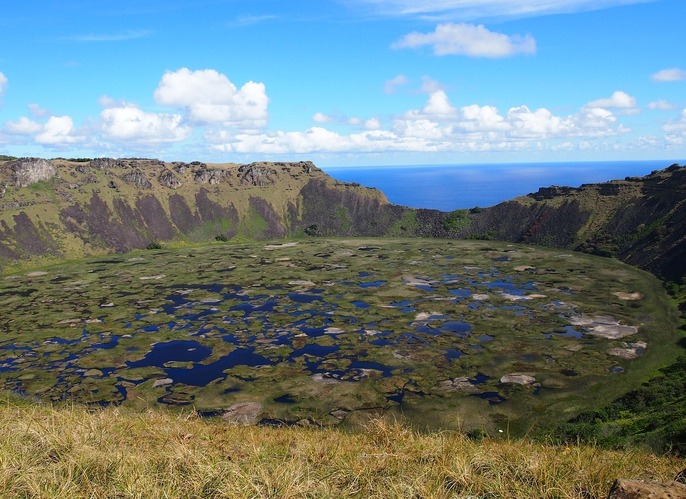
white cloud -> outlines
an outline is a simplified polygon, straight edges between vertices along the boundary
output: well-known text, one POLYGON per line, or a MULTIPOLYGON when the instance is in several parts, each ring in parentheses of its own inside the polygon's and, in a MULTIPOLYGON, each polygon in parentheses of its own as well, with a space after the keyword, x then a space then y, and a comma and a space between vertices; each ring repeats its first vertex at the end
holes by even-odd
POLYGON ((182 117, 177 114, 162 114, 145 112, 132 104, 107 108, 101 112, 102 130, 104 138, 120 142, 127 142, 145 145, 150 145, 183 141, 191 135, 191 129, 181 123, 182 117))
POLYGON ((573 128, 569 118, 565 119, 553 115, 549 110, 542 108, 532 112, 527 106, 518 106, 510 109, 507 114, 507 120, 510 124, 516 135, 524 138, 528 137, 533 138, 542 139, 558 135, 573 128))
POLYGON ((229 138, 226 142, 215 144, 214 148, 220 151, 247 154, 276 154, 295 153, 299 154, 314 153, 328 153, 357 151, 376 152, 401 151, 435 151, 440 150, 440 146, 415 137, 402 137, 393 132, 385 131, 366 131, 352 134, 347 136, 319 127, 314 127, 302 132, 278 132, 254 134, 238 134, 229 138))
POLYGON ((84 135, 77 135, 72 118, 66 115, 64 116, 50 116, 45 123, 41 123, 31 120, 26 117, 20 117, 16 122, 7 122, 5 125, 5 131, 11 134, 30 137, 38 144, 57 147, 81 143, 85 141, 84 135))
POLYGON ((663 125, 662 129, 665 133, 665 139, 668 145, 675 146, 681 146, 686 144, 686 109, 684 109, 676 121, 672 121, 663 125))
POLYGON ((426 105, 420 110, 411 110, 405 113, 404 117, 408 119, 428 118, 432 120, 444 120, 452 118, 457 115, 457 109, 451 104, 445 91, 441 90, 437 90, 429 94, 426 105))
POLYGON ((73 120, 68 116, 51 116, 43 126, 41 132, 35 135, 35 141, 40 144, 58 146, 78 143, 83 141, 85 137, 73 135, 74 129, 73 120))
POLYGON ((646 106, 652 110, 671 110, 676 109, 676 105, 673 104, 663 99, 651 102, 646 106))
POLYGON ((536 41, 531 35, 515 35, 511 36, 504 34, 490 31, 484 25, 460 24, 447 23, 438 25, 434 32, 426 33, 411 32, 393 44, 391 48, 414 48, 428 45, 432 47, 434 54, 439 56, 448 55, 464 55, 472 57, 481 57, 496 58, 512 56, 518 54, 532 54, 536 52, 536 41))
POLYGON ((650 77, 655 81, 660 82, 669 82, 686 80, 686 71, 678 68, 672 68, 668 69, 664 69, 655 73, 650 77))
POLYGON ((313 127, 303 132, 238 133, 233 135, 227 132, 212 135, 208 139, 216 150, 243 154, 370 153, 411 151, 416 152, 478 152, 482 151, 565 150, 583 145, 588 149, 612 147, 601 140, 628 132, 610 109, 584 106, 578 113, 566 116, 557 116, 545 108, 532 110, 525 106, 511 107, 504 115, 493 106, 473 104, 457 108, 451 104, 444 90, 438 90, 428 96, 423 108, 410 110, 396 117, 388 130, 381 129, 380 120, 373 118, 365 123, 366 130, 349 134, 338 133, 323 127, 313 127))
POLYGON ((318 112, 313 115, 312 120, 316 123, 327 123, 333 121, 333 117, 320 112, 318 112))
POLYGON ((639 3, 652 0, 548 0, 542 1, 528 0, 373 0, 348 0, 354 3, 370 6, 376 14, 391 16, 408 16, 434 19, 455 20, 468 20, 489 18, 516 17, 522 18, 553 14, 598 10, 615 6, 639 3))
POLYGON ((577 128, 582 130, 603 132, 604 131, 611 131, 617 119, 612 112, 604 108, 598 107, 584 107, 577 116, 577 128))
POLYGON ((0 73, 0 94, 1 96, 3 92, 7 85, 8 81, 7 77, 1 72, 0 73))
POLYGON ((456 109, 451 105, 447 95, 444 91, 439 90, 430 94, 427 104, 422 110, 424 114, 441 118, 455 115, 456 109))
POLYGON ((190 120, 200 124, 221 124, 242 129, 252 129, 266 126, 268 118, 267 106, 268 102, 264 84, 249 81, 239 89, 224 75, 212 69, 193 71, 183 68, 177 71, 165 73, 154 93, 155 100, 160 104, 187 111, 190 120))
POLYGON ((615 91, 611 97, 595 100, 586 105, 589 107, 594 108, 594 107, 608 109, 632 109, 636 107, 636 99, 633 97, 622 91, 615 91))
POLYGON ((32 135, 38 133, 42 129, 42 125, 23 116, 14 122, 5 122, 6 129, 9 133, 13 134, 22 135, 32 135))
POLYGON ((396 92, 397 88, 401 86, 407 85, 409 82, 408 78, 404 75, 400 74, 385 82, 384 87, 384 92, 388 94, 392 94, 396 92))
POLYGON ((377 118, 371 118, 367 120, 366 120, 364 124, 365 129, 370 130, 377 130, 381 128, 381 123, 379 119, 377 118))
POLYGON ((510 126, 498 112, 497 108, 490 106, 481 106, 474 104, 462 108, 461 111, 463 118, 459 125, 463 129, 470 132, 479 131, 499 131, 509 130, 510 126))

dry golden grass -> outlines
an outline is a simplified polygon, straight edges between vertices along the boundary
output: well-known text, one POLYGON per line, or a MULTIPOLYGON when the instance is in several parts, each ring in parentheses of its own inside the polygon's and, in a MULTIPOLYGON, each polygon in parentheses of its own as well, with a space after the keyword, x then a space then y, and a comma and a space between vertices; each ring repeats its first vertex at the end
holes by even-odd
POLYGON ((636 451, 615 452, 588 446, 563 447, 510 439, 473 441, 455 432, 420 434, 397 422, 371 419, 364 430, 349 433, 334 429, 245 427, 158 411, 138 412, 114 407, 91 412, 81 407, 55 408, 50 406, 6 400, 0 404, 0 497, 204 497, 426 497, 500 497, 539 498, 604 497, 616 477, 669 480, 685 466, 683 460, 636 451))

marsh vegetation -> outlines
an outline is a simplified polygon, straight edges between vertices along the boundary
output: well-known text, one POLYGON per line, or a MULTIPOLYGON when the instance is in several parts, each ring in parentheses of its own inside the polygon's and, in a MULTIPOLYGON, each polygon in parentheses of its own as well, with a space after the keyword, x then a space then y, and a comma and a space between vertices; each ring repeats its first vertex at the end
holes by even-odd
POLYGON ((552 427, 582 412, 607 404, 677 357, 677 314, 658 280, 646 273, 613 260, 554 250, 492 242, 382 239, 314 240, 217 244, 152 250, 82 260, 4 275, 0 285, 0 305, 5 311, 0 323, 0 383, 5 389, 46 401, 73 401, 95 405, 122 405, 140 408, 164 407, 242 422, 355 426, 377 415, 395 415, 422 429, 451 429, 496 433, 503 429, 514 435, 552 427))

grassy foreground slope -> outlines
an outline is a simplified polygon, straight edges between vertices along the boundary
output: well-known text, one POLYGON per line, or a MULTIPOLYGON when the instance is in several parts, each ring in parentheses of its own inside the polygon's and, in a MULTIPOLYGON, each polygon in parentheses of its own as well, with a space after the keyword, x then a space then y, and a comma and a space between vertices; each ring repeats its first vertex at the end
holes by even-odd
POLYGON ((599 449, 589 445, 557 446, 506 438, 471 441, 456 431, 420 435, 400 423, 387 420, 369 420, 365 432, 346 433, 339 430, 295 427, 281 428, 238 426, 158 411, 136 412, 117 407, 91 412, 82 407, 54 407, 6 398, 0 404, 0 497, 351 497, 605 497, 613 481, 620 476, 668 482, 683 468, 683 461, 672 457, 662 457, 636 450, 619 452, 599 449))

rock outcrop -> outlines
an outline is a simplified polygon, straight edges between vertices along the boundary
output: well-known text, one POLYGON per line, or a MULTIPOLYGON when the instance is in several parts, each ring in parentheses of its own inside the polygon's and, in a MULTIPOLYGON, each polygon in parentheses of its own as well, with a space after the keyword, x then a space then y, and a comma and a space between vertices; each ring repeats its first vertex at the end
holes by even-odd
MULTIPOLYGON (((342 185, 308 162, 284 163, 254 163, 249 165, 192 163, 164 163, 155 159, 127 158, 123 159, 97 158, 87 162, 82 160, 0 160, 0 185, 8 186, 2 200, 0 215, 0 268, 9 261, 47 256, 76 258, 95 253, 128 251, 179 238, 194 241, 211 241, 236 237, 263 239, 307 234, 306 229, 315 222, 309 214, 322 215, 317 208, 321 203, 331 209, 337 223, 358 219, 345 233, 364 232, 365 225, 390 209, 395 211, 379 191, 342 185), (25 185, 45 177, 52 179, 49 187, 27 191, 25 185), (317 186, 324 186, 324 191, 317 192, 317 186)), ((376 234, 381 235, 386 228, 381 224, 376 226, 376 234)), ((399 208, 399 215, 410 209, 399 208)))
POLYGON ((136 170, 129 173, 123 174, 120 178, 126 182, 134 185, 139 188, 146 189, 152 188, 152 184, 143 172, 139 170, 136 170))
POLYGON ((47 180, 57 176, 57 171, 50 162, 44 159, 36 158, 24 158, 12 161, 5 166, 12 172, 12 179, 15 186, 21 188, 42 180, 47 180))
POLYGON ((276 170, 261 164, 242 165, 238 170, 241 179, 240 181, 242 185, 249 185, 259 187, 263 187, 275 183, 276 170))
POLYGON ((122 167, 122 164, 120 160, 112 158, 96 158, 90 161, 89 166, 96 169, 102 170, 114 168, 122 167))
POLYGON ((177 189, 183 185, 173 172, 170 170, 165 168, 162 172, 158 177, 159 183, 164 186, 171 189, 177 189))
POLYGON ((196 172, 194 176, 194 180, 196 183, 205 184, 215 185, 220 183, 224 180, 231 176, 230 172, 220 169, 210 169, 205 167, 196 172))
POLYGON ((686 485, 675 481, 669 482, 650 482, 638 480, 622 479, 618 479, 613 485, 608 495, 607 499, 686 499, 686 485))

